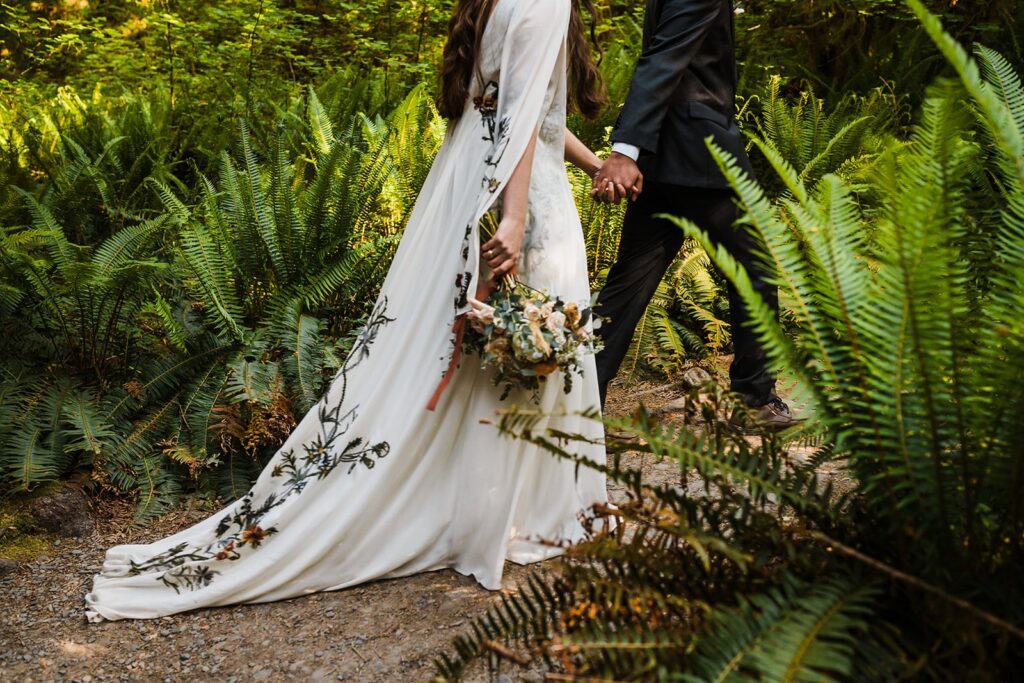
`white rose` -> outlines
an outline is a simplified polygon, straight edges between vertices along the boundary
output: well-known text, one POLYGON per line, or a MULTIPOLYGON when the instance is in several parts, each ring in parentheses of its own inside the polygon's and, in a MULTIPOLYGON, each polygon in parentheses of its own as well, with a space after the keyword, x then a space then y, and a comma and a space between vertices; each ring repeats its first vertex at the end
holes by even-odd
POLYGON ((531 303, 524 306, 524 314, 527 320, 531 322, 538 321, 541 317, 541 309, 531 303))
POLYGON ((556 311, 550 314, 547 318, 546 325, 548 330, 557 335, 563 332, 566 322, 566 314, 556 311))

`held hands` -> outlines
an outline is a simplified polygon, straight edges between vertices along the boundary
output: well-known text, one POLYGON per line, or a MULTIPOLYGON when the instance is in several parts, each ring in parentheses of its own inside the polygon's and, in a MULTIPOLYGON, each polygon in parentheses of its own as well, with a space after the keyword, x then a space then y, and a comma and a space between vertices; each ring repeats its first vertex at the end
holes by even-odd
POLYGON ((508 274, 515 274, 525 230, 525 218, 503 216, 493 237, 481 246, 481 256, 493 272, 495 277, 502 277, 508 274))
POLYGON ((591 196, 596 202, 618 204, 622 199, 627 197, 634 202, 643 190, 643 176, 635 162, 627 156, 613 151, 608 158, 594 175, 591 196))

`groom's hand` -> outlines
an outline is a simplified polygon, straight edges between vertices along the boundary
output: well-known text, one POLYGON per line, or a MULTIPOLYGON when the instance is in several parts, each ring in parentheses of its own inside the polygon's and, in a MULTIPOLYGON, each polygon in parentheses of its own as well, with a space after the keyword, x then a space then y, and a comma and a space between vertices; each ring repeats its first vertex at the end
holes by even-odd
POLYGON ((591 195, 596 201, 607 203, 618 203, 627 196, 633 201, 641 194, 643 185, 643 176, 636 163, 629 157, 613 151, 594 176, 591 195))

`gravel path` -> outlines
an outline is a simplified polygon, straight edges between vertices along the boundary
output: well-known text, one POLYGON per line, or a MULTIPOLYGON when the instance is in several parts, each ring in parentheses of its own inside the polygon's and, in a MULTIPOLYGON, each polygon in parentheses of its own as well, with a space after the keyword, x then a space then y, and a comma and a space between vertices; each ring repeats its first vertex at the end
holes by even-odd
MULTIPOLYGON (((273 603, 209 609, 153 620, 87 624, 83 615, 83 597, 102 561, 103 551, 112 544, 150 542, 192 524, 219 508, 176 510, 143 529, 132 528, 127 504, 108 510, 91 536, 59 542, 48 555, 26 564, 0 580, 0 592, 5 602, 0 620, 0 682, 91 681, 230 681, 414 681, 428 679, 434 675, 433 658, 501 595, 479 587, 473 579, 447 570, 273 603)), ((649 408, 676 397, 672 388, 647 385, 609 394, 608 413, 625 415, 634 409, 638 394, 649 408)), ((656 480, 678 477, 674 466, 633 455, 626 460, 656 480)), ((530 569, 508 563, 503 590, 512 592, 530 569)), ((621 494, 613 485, 609 490, 613 500, 621 494)), ((516 680, 531 680, 530 675, 519 674, 516 680)), ((487 680, 481 669, 475 679, 487 680)))
MULTIPOLYGON (((495 597, 470 579, 449 570, 274 603, 203 610, 154 620, 86 624, 82 612, 82 596, 88 591, 92 575, 101 562, 103 549, 121 539, 98 533, 78 543, 64 543, 52 557, 26 566, 0 583, 8 603, 0 633, 0 681, 279 681, 399 681, 427 679, 433 672, 432 658, 495 597)), ((162 522, 132 537, 136 541, 152 540, 171 532, 162 522)), ((512 566, 506 580, 512 588, 524 569, 512 566)))

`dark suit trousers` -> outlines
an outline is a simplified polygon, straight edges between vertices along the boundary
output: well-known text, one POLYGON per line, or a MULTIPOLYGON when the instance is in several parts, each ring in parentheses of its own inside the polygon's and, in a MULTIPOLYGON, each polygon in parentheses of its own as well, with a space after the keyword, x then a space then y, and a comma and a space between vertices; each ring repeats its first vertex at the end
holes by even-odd
MULTIPOLYGON (((712 240, 725 246, 748 272, 755 287, 769 305, 778 310, 777 289, 765 281, 765 275, 753 256, 755 241, 741 226, 735 226, 736 208, 732 190, 687 187, 649 182, 638 200, 627 208, 616 262, 610 270, 606 284, 600 293, 594 312, 606 318, 597 332, 604 341, 604 348, 596 357, 602 404, 605 398, 608 384, 617 372, 627 352, 637 325, 663 277, 682 245, 685 235, 680 228, 666 220, 653 218, 661 212, 689 219, 708 233, 712 240)), ((730 370, 731 389, 744 396, 750 405, 762 405, 774 390, 775 379, 766 367, 764 352, 755 334, 748 326, 748 312, 730 282, 728 288, 732 335, 735 354, 730 370)))

